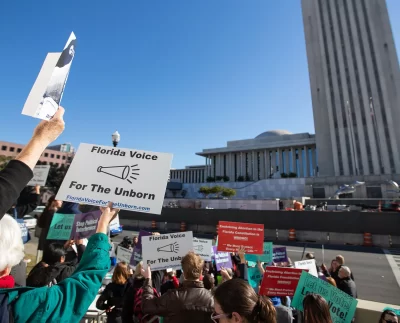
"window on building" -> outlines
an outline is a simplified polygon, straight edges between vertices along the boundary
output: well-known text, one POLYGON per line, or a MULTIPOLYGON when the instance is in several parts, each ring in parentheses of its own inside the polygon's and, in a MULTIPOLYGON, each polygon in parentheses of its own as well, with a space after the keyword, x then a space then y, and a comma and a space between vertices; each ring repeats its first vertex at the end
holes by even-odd
POLYGON ((44 153, 44 157, 48 157, 50 155, 48 153, 44 153))
POLYGON ((377 187, 366 187, 367 194, 367 198, 382 198, 382 191, 380 186, 375 186, 377 187))
POLYGON ((56 158, 59 159, 62 157, 60 155, 56 155, 56 158))
POLYGON ((316 198, 323 198, 327 197, 325 195, 325 188, 323 187, 313 187, 313 197, 316 198))
POLYGON ((353 198, 353 193, 344 193, 346 194, 342 194, 341 193, 340 198, 343 199, 353 198))
POLYGON ((7 146, 2 146, 1 149, 2 151, 6 151, 7 150, 7 146))
POLYGON ((17 151, 19 153, 23 150, 20 148, 18 148, 17 151))
POLYGON ((50 157, 53 158, 56 156, 53 154, 51 154, 50 157))
POLYGON ((62 156, 62 159, 65 160, 66 160, 66 156, 62 156))
POLYGON ((15 151, 15 147, 10 147, 9 150, 10 152, 14 152, 15 151))
POLYGON ((47 165, 47 162, 45 161, 40 164, 44 165, 47 165))

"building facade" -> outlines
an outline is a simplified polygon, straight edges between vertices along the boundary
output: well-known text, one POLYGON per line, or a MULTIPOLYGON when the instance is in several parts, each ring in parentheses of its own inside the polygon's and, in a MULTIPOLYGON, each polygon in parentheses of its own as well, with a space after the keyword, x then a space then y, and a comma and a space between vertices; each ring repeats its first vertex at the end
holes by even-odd
MULTIPOLYGON (((52 165, 57 167, 61 167, 63 165, 67 165, 71 163, 74 153, 72 152, 65 152, 58 150, 52 149, 51 150, 49 146, 43 153, 39 160, 43 165, 49 164, 47 165, 52 165)), ((0 141, 0 156, 15 157, 21 152, 24 147, 24 145, 8 142, 0 141)), ((60 148, 62 146, 54 146, 60 148)), ((72 150, 73 152, 73 147, 72 150)))
POLYGON ((197 166, 187 166, 183 169, 171 169, 169 177, 169 181, 173 182, 190 183, 203 183, 206 181, 205 172, 205 166, 203 165, 199 165, 197 166))
POLYGON ((318 154, 320 176, 400 174, 400 126, 400 70, 385 0, 302 0, 302 7, 311 89, 315 130, 315 137, 318 154))
POLYGON ((316 176, 318 172, 317 155, 315 141, 315 136, 308 133, 293 134, 284 130, 273 130, 264 132, 253 139, 240 140, 228 142, 226 147, 218 148, 206 149, 196 154, 206 158, 205 173, 206 178, 210 177, 214 179, 220 178, 226 181, 255 181, 264 179, 285 177, 290 175, 293 177, 305 177, 316 176))

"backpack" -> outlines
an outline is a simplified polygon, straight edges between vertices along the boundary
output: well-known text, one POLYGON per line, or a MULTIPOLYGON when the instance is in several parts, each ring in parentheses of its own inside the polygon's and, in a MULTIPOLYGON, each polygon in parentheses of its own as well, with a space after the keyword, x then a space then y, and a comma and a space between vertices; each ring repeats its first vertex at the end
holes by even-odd
MULTIPOLYGON (((160 323, 159 317, 153 315, 143 314, 142 309, 142 302, 143 288, 139 288, 135 294, 134 299, 134 307, 133 311, 134 315, 134 322, 137 323, 160 323)), ((160 297, 160 296, 156 289, 152 288, 154 296, 156 297, 160 297)))

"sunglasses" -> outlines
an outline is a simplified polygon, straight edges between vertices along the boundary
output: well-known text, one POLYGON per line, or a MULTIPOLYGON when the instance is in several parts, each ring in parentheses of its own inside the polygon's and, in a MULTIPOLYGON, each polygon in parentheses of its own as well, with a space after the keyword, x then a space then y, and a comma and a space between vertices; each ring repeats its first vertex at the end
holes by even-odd
POLYGON ((213 313, 212 315, 211 313, 211 318, 214 323, 218 323, 219 321, 219 319, 231 316, 230 314, 219 314, 213 313))

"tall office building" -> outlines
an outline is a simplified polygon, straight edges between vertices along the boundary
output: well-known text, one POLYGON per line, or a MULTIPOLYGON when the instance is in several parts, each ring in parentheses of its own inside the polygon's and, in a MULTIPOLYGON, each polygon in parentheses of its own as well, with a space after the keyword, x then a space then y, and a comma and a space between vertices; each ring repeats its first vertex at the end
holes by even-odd
POLYGON ((400 70, 385 0, 302 0, 302 7, 312 98, 318 160, 319 175, 324 176, 388 174, 400 174, 400 70))

